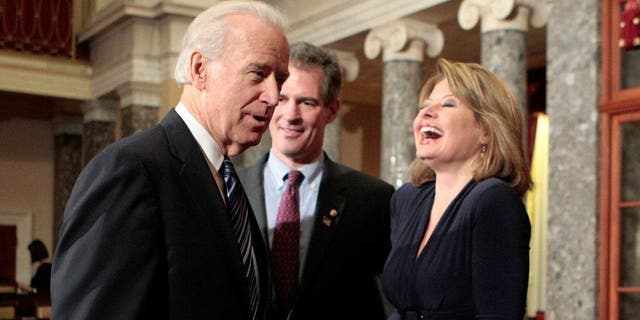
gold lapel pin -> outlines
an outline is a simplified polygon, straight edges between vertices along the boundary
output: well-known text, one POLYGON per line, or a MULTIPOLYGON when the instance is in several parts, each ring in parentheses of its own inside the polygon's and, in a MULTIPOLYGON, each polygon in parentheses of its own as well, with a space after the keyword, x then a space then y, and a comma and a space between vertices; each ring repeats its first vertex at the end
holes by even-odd
POLYGON ((325 226, 330 227, 333 221, 333 219, 337 217, 338 215, 338 211, 335 209, 331 209, 328 216, 323 216, 323 220, 322 221, 325 226))
POLYGON ((332 223, 331 219, 330 219, 326 216, 324 216, 322 221, 323 223, 326 227, 330 227, 332 223))

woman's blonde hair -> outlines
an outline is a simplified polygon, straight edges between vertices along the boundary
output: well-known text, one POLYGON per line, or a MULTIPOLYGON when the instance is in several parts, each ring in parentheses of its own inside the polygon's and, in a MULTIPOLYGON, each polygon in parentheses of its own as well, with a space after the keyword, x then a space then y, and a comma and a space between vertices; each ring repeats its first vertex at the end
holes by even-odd
MULTIPOLYGON (((486 148, 477 161, 473 172, 475 181, 480 181, 492 177, 497 177, 509 183, 519 195, 523 195, 532 185, 529 168, 523 147, 523 116, 518 103, 515 97, 505 83, 489 70, 479 64, 451 62, 445 59, 438 59, 436 73, 426 81, 421 90, 420 99, 420 104, 430 95, 437 83, 446 79, 453 94, 472 110, 476 119, 486 132, 488 138, 486 148)), ((426 182, 435 180, 435 173, 421 159, 415 159, 411 165, 411 182, 415 185, 421 185, 426 182)))

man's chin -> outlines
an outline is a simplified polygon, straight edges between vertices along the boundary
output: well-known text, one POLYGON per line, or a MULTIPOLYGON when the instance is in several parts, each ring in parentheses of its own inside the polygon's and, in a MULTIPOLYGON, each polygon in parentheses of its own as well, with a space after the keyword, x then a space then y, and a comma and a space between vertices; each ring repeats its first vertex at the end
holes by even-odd
POLYGON ((287 148, 289 149, 281 150, 284 155, 289 158, 294 159, 300 158, 303 154, 303 150, 294 148, 287 148))
POLYGON ((247 149, 255 146, 259 144, 262 136, 258 136, 260 137, 249 139, 247 139, 243 141, 234 143, 233 145, 229 147, 228 151, 228 155, 230 156, 237 155, 242 153, 247 149))

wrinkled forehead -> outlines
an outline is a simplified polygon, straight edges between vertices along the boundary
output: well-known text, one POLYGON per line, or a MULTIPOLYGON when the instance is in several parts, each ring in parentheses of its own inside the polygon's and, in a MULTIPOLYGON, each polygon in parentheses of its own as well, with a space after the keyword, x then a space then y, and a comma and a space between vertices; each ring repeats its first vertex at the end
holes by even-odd
POLYGON ((247 13, 228 15, 225 27, 225 32, 223 45, 224 49, 233 50, 244 47, 251 50, 269 51, 273 54, 278 55, 280 60, 288 61, 289 51, 289 47, 287 39, 282 29, 265 18, 255 14, 247 13), (284 57, 279 56, 284 55, 284 57))

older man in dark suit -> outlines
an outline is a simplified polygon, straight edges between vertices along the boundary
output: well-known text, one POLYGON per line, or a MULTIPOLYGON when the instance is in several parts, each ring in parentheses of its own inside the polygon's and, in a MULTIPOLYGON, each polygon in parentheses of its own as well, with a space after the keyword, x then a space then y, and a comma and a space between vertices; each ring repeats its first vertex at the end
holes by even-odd
POLYGON ((274 319, 385 319, 382 299, 376 284, 376 275, 381 272, 389 247, 389 200, 394 190, 392 186, 380 180, 333 162, 322 150, 325 126, 335 119, 340 106, 341 73, 336 58, 320 48, 304 43, 292 45, 289 68, 290 76, 283 86, 278 104, 269 128, 272 139, 272 149, 254 166, 242 171, 240 175, 246 188, 258 222, 269 244, 275 291, 272 307, 274 319))
POLYGON ((115 319, 264 319, 271 293, 266 247, 241 186, 227 156, 232 156, 259 142, 270 121, 282 84, 286 80, 289 50, 280 15, 266 4, 259 2, 231 1, 220 3, 199 15, 188 28, 176 68, 176 80, 184 86, 180 102, 159 124, 146 131, 123 139, 107 148, 89 163, 77 181, 67 206, 53 265, 52 288, 52 318, 56 320, 115 319))

